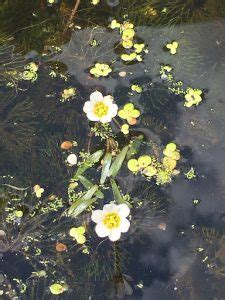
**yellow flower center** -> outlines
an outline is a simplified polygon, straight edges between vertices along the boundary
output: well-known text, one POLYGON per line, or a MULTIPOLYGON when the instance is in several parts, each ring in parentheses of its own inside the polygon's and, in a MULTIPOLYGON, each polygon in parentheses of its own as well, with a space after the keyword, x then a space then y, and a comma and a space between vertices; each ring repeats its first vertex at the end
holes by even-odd
POLYGON ((103 222, 105 226, 109 228, 109 229, 118 228, 120 224, 120 217, 117 213, 113 212, 114 213, 107 213, 104 218, 103 222))
POLYGON ((107 115, 108 111, 108 106, 106 106, 103 102, 99 102, 95 104, 94 109, 94 113, 97 117, 101 118, 107 115))

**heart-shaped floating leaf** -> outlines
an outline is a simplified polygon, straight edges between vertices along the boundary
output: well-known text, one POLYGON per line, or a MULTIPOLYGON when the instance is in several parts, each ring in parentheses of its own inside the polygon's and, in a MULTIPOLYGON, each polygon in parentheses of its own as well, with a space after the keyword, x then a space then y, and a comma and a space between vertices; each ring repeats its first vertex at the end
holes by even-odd
POLYGON ((130 149, 128 151, 126 156, 128 160, 134 155, 137 154, 139 147, 140 147, 144 137, 142 136, 144 135, 140 135, 132 141, 130 149))
MULTIPOLYGON (((78 180, 82 183, 84 187, 88 190, 92 188, 94 184, 92 182, 82 175, 79 175, 78 178, 78 180)), ((104 195, 101 191, 97 190, 95 194, 96 196, 97 197, 102 199, 103 197, 104 199, 104 195)))
POLYGON ((113 162, 110 168, 109 173, 110 176, 115 177, 119 171, 126 156, 127 152, 129 148, 129 146, 125 146, 117 156, 115 160, 113 162))
MULTIPOLYGON (((99 150, 89 156, 88 159, 88 163, 94 164, 98 162, 102 156, 104 152, 103 150, 99 150)), ((79 175, 82 175, 86 170, 90 168, 90 165, 88 164, 82 163, 78 168, 74 176, 73 175, 73 179, 77 179, 79 175)))
POLYGON ((124 200, 124 199, 121 194, 117 184, 116 184, 115 180, 111 178, 111 184, 114 197, 118 204, 127 204, 130 208, 131 206, 131 204, 124 200))
POLYGON ((91 189, 81 198, 77 199, 70 207, 68 211, 68 215, 75 217, 79 215, 81 213, 90 205, 98 199, 96 198, 97 197, 93 198, 92 197, 96 192, 98 189, 98 185, 93 185, 91 189))
POLYGON ((103 160, 103 164, 101 176, 100 181, 101 184, 103 184, 108 176, 109 176, 109 171, 111 163, 112 158, 112 154, 110 153, 106 153, 106 154, 103 160))

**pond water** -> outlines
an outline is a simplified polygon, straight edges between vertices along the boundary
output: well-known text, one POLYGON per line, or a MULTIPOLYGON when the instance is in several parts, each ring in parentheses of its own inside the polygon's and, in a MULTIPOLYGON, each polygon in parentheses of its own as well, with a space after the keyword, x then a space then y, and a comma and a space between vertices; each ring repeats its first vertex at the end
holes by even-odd
POLYGON ((0 4, 0 151, 0 299, 84 299, 225 300, 225 141, 225 101, 224 90, 225 68, 225 0, 219 0, 70 0, 2 0, 0 4))

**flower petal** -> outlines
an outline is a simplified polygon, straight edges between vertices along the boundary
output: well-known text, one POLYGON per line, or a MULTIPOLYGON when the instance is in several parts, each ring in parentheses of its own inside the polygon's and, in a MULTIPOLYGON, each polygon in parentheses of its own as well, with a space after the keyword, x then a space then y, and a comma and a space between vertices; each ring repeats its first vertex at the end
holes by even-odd
POLYGON ((109 203, 111 204, 105 204, 103 208, 103 212, 105 213, 117 211, 118 209, 117 210, 117 205, 113 203, 109 203))
POLYGON ((103 100, 104 104, 108 105, 106 106, 111 106, 113 102, 113 97, 110 95, 108 95, 104 97, 103 100))
POLYGON ((93 92, 90 96, 90 101, 103 101, 103 97, 102 93, 101 93, 97 91, 93 92))
POLYGON ((130 222, 125 218, 123 218, 122 217, 121 222, 119 227, 120 231, 124 233, 128 231, 130 226, 130 222))
POLYGON ((121 217, 126 218, 130 213, 130 207, 129 209, 128 205, 124 204, 120 204, 119 206, 118 204, 118 212, 121 217))
POLYGON ((87 118, 91 121, 99 121, 99 117, 98 117, 92 112, 88 112, 87 114, 87 118))
POLYGON ((109 235, 110 234, 110 230, 102 223, 98 223, 95 228, 96 234, 100 237, 105 237, 109 235))
POLYGON ((110 111, 112 118, 116 116, 118 111, 118 106, 116 104, 112 104, 111 109, 110 107, 110 111))
POLYGON ((121 235, 121 233, 119 229, 114 229, 110 231, 109 235, 109 239, 113 242, 114 242, 120 239, 121 235))
POLYGON ((92 107, 91 102, 90 101, 86 101, 83 107, 83 111, 86 113, 91 111, 92 107))
POLYGON ((97 223, 101 222, 104 216, 104 214, 102 210, 96 210, 92 212, 91 219, 93 222, 97 223))
POLYGON ((107 115, 100 118, 101 123, 107 123, 111 122, 112 118, 111 114, 107 114, 107 115))

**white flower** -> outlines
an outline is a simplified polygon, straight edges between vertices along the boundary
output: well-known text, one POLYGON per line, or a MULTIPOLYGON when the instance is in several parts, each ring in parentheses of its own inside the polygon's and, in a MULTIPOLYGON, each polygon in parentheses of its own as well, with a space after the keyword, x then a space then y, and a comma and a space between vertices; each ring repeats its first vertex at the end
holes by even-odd
POLYGON ((92 214, 91 219, 97 224, 95 228, 95 230, 98 236, 103 238, 108 236, 111 241, 116 241, 120 239, 122 231, 123 233, 127 232, 130 226, 130 222, 125 218, 130 214, 130 210, 129 207, 125 204, 115 205, 117 204, 107 204, 103 206, 103 210, 96 210, 92 212, 92 214))
POLYGON ((75 154, 70 154, 67 158, 67 162, 70 163, 68 164, 72 166, 77 164, 77 156, 75 154))
POLYGON ((118 107, 117 105, 113 103, 113 97, 109 95, 104 97, 103 96, 101 92, 95 91, 90 96, 90 101, 85 102, 83 109, 83 111, 87 114, 87 118, 91 121, 99 121, 102 123, 107 123, 111 121, 113 117, 117 116, 118 107))

